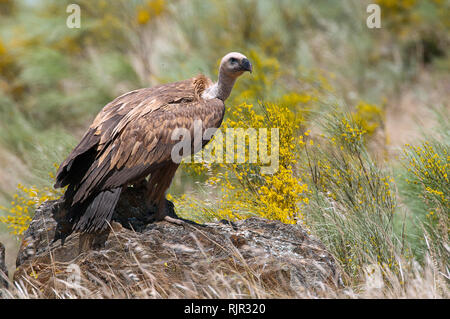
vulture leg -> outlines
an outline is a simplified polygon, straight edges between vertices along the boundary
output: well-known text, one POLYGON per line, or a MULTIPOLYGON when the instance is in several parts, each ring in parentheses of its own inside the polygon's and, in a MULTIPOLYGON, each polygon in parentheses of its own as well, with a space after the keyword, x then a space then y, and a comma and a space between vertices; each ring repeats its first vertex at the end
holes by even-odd
POLYGON ((151 208, 153 203, 157 205, 157 211, 155 214, 155 221, 161 221, 168 214, 166 210, 166 204, 165 195, 166 191, 169 187, 177 169, 178 165, 171 162, 159 168, 159 169, 152 172, 149 179, 147 183, 147 207, 151 208))
POLYGON ((200 226, 205 226, 194 222, 178 217, 173 210, 169 210, 167 207, 165 195, 167 190, 169 187, 177 169, 179 165, 174 163, 170 162, 156 172, 152 173, 147 185, 148 197, 149 203, 148 201, 149 208, 152 203, 157 203, 157 211, 155 215, 155 221, 166 221, 178 225, 183 225, 188 224, 200 226))

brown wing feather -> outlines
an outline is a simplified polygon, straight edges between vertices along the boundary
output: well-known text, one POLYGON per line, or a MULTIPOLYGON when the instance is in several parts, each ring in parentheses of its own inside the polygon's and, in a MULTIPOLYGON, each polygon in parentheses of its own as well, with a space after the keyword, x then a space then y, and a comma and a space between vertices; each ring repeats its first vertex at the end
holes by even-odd
MULTIPOLYGON (((193 138, 193 122, 197 119, 203 120, 203 129, 210 127, 219 127, 224 114, 224 105, 221 100, 215 99, 205 101, 200 98, 201 92, 212 82, 203 75, 193 79, 159 86, 152 88, 133 91, 119 97, 107 105, 98 115, 85 136, 83 145, 78 145, 62 165, 60 171, 65 172, 69 163, 79 157, 81 150, 90 149, 95 149, 95 157, 90 161, 77 186, 73 202, 80 202, 97 192, 128 184, 147 175, 171 159, 172 147, 178 142, 170 140, 173 130, 178 127, 188 128, 193 138)), ((58 174, 57 181, 61 178, 58 174)))

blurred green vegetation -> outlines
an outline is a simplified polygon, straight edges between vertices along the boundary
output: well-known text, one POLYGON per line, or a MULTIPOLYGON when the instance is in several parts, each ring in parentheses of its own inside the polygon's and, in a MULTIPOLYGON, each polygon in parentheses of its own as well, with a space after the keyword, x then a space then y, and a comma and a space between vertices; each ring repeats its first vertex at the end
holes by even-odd
MULTIPOLYGON (((177 173, 169 194, 181 215, 202 221, 218 218, 243 218, 255 214, 288 222, 302 222, 319 237, 336 257, 349 277, 348 282, 356 282, 366 263, 377 263, 399 272, 401 259, 422 261, 427 253, 432 255, 438 268, 444 273, 448 270, 448 174, 449 149, 448 104, 443 104, 436 130, 441 133, 428 136, 393 156, 386 131, 387 114, 399 98, 399 89, 414 84, 424 71, 437 82, 450 71, 449 47, 450 43, 450 2, 435 0, 377 0, 382 13, 380 30, 366 27, 366 7, 371 1, 284 0, 280 1, 232 0, 77 1, 81 8, 81 29, 71 29, 66 26, 68 0, 55 1, 45 0, 25 1, 1 0, 0 5, 0 203, 7 214, 14 217, 23 205, 35 205, 54 195, 50 189, 53 182, 49 175, 75 145, 100 109, 118 95, 137 88, 184 79, 203 73, 216 80, 218 63, 223 55, 231 51, 238 51, 247 55, 254 65, 254 74, 240 78, 227 102, 226 127, 257 125, 281 128, 281 171, 273 177, 262 176, 254 165, 226 166, 185 165, 177 173), (428 145, 440 160, 441 171, 429 171, 427 178, 421 178, 410 164, 411 158, 421 154, 416 148, 428 145), (30 186, 17 203, 11 204, 18 182, 30 186)), ((11 222, 21 228, 28 219, 19 218, 11 222)), ((436 92, 425 92, 425 100, 436 92)))

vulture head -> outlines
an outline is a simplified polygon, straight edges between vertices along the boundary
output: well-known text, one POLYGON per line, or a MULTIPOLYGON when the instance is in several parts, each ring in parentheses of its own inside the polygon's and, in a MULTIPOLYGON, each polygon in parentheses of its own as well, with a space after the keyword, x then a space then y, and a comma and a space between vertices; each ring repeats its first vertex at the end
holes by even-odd
POLYGON ((252 72, 252 66, 250 62, 247 57, 240 53, 236 52, 231 52, 224 56, 221 61, 220 67, 220 71, 225 73, 231 77, 235 77, 236 78, 241 75, 246 71, 252 72))
POLYGON ((231 52, 224 56, 221 61, 219 69, 219 78, 217 83, 210 87, 206 89, 202 95, 203 99, 210 99, 217 98, 223 101, 225 101, 229 96, 236 80, 242 74, 247 71, 251 73, 252 71, 252 66, 250 62, 247 57, 240 53, 236 52, 231 52))

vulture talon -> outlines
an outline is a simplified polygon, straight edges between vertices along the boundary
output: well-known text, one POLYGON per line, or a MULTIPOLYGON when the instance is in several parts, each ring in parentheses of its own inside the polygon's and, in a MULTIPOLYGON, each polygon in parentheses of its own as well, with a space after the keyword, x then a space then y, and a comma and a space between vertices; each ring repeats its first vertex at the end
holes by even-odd
POLYGON ((193 221, 185 219, 178 217, 173 217, 166 215, 163 219, 164 221, 175 224, 176 225, 182 226, 184 227, 187 223, 187 225, 203 227, 207 227, 207 225, 197 223, 193 221))

